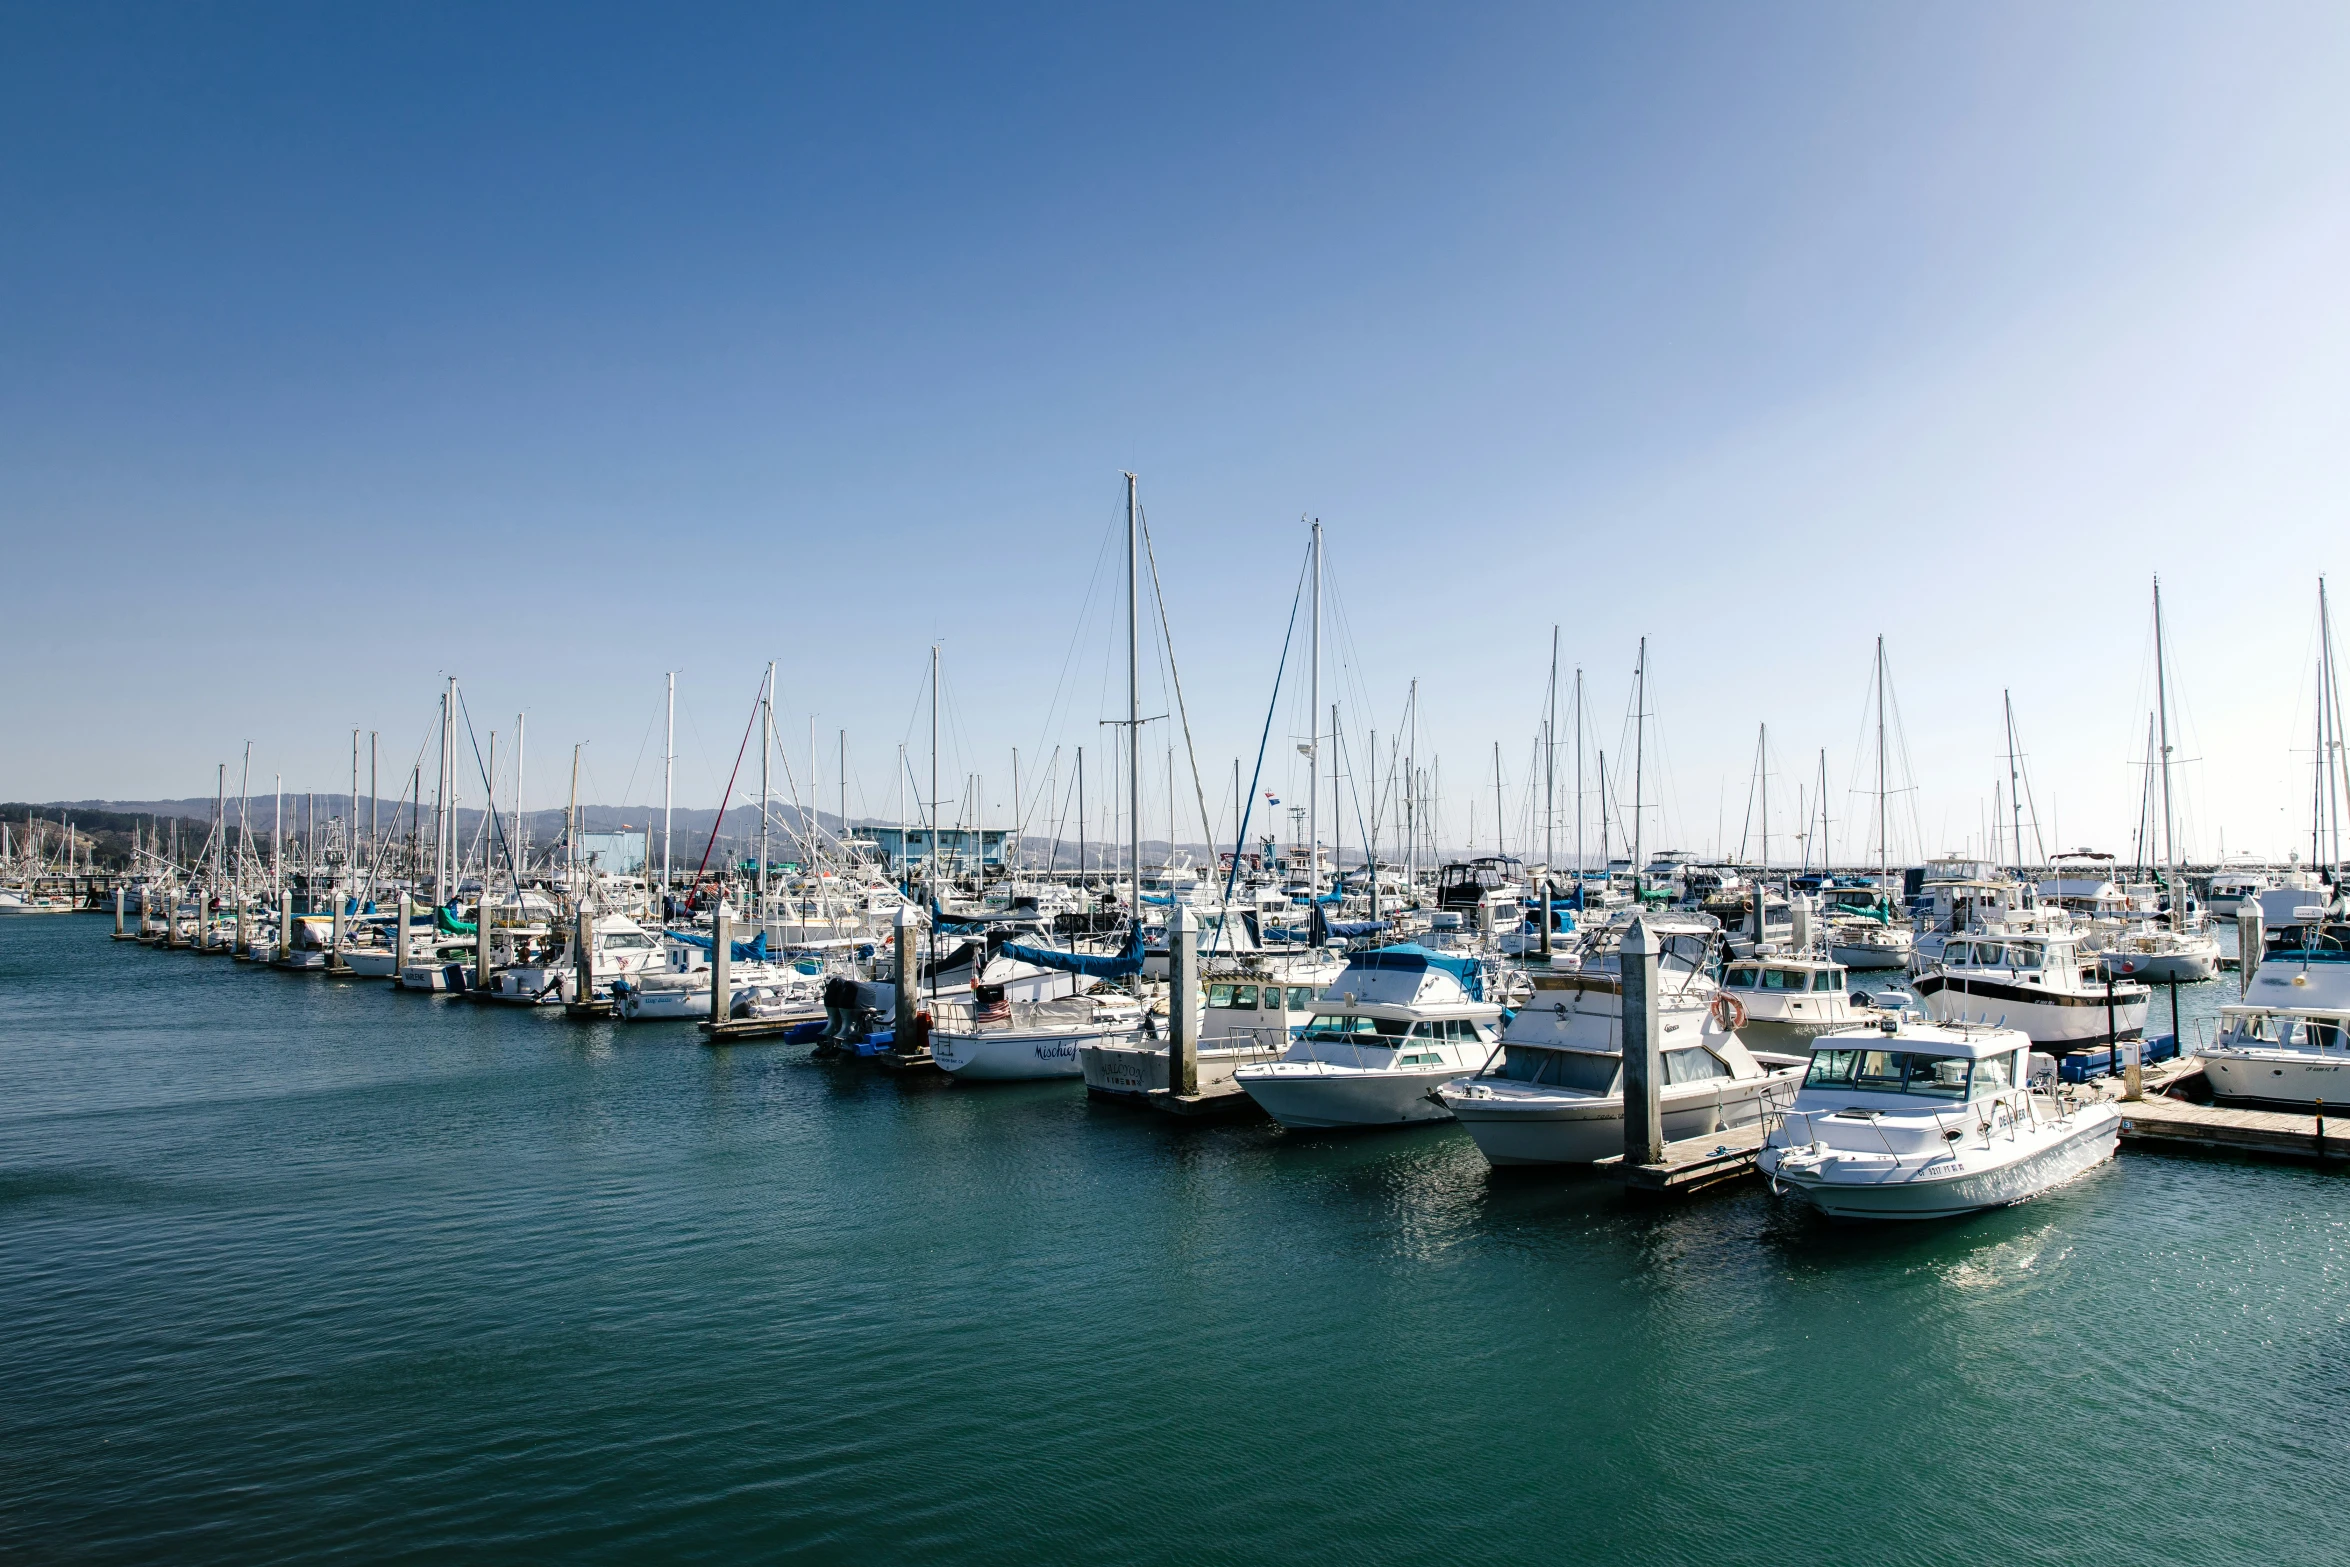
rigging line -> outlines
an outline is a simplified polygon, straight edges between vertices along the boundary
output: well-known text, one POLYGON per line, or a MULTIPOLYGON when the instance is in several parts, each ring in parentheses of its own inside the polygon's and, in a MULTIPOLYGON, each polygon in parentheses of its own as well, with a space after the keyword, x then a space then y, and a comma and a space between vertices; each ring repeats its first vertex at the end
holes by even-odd
MULTIPOLYGON (((1163 590, 1145 513, 1137 503, 1137 515, 1159 616, 1162 646, 1168 672, 1172 680, 1178 716, 1183 729, 1188 761, 1195 789, 1195 798, 1203 826, 1204 840, 1212 851, 1215 840, 1213 824, 1208 815, 1196 754, 1164 603, 1163 590)), ((1169 859, 1173 858, 1174 846, 1169 845, 1169 859)), ((1170 800, 1170 818, 1173 804, 1170 800)))
MULTIPOLYGON (((1246 845, 1248 825, 1261 784, 1263 763, 1286 669, 1286 659, 1292 645, 1299 607, 1303 600, 1308 564, 1302 561, 1276 677, 1276 683, 1269 703, 1247 802, 1240 814, 1232 865, 1228 875, 1222 903, 1228 912, 1246 845)), ((1219 919, 1217 939, 1210 946, 1211 954, 1222 938, 1225 922, 1219 919)), ((1310 865, 1313 847, 1309 844, 1308 852, 1310 865)))
POLYGON ((640 748, 627 783, 622 794, 623 804, 627 803, 633 792, 634 783, 640 770, 645 752, 649 747, 650 730, 662 712, 660 704, 655 704, 649 713, 645 730, 640 740, 640 748))
POLYGON ((753 729, 757 723, 764 694, 762 681, 761 695, 754 702, 738 751, 733 770, 730 774, 702 857, 693 876, 693 883, 698 884, 714 847, 731 799, 731 792, 753 729))
MULTIPOLYGON (((469 709, 459 684, 457 689, 459 708, 465 719, 467 735, 485 786, 487 833, 503 853, 515 882, 519 906, 521 881, 520 872, 516 865, 512 845, 507 841, 499 811, 494 784, 483 761, 478 739, 470 719, 469 709)), ((481 893, 486 900, 489 889, 486 869, 481 893)), ((478 846, 485 836, 484 830, 477 830, 475 842, 478 846)), ((469 848, 467 858, 472 856, 469 848)))

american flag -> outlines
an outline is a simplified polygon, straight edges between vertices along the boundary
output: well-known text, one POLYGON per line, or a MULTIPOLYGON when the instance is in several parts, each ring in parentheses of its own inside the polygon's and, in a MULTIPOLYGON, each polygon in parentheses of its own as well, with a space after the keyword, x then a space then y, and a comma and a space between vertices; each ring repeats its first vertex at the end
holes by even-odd
POLYGON ((1008 999, 999 995, 996 999, 977 1003, 975 1015, 976 1022, 981 1025, 996 1023, 1009 1024, 1011 1017, 1011 1005, 1008 999))

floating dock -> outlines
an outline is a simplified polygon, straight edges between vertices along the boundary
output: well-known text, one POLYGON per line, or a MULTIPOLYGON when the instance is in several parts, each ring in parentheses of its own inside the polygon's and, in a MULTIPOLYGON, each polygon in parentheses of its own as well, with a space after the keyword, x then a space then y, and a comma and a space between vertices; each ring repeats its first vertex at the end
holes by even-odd
POLYGON ((1628 1164, 1622 1154, 1597 1161, 1596 1169, 1621 1181, 1628 1190, 1662 1194, 1684 1194, 1756 1173, 1755 1160, 1764 1143, 1765 1126, 1760 1123, 1664 1144, 1662 1160, 1653 1164, 1628 1164))

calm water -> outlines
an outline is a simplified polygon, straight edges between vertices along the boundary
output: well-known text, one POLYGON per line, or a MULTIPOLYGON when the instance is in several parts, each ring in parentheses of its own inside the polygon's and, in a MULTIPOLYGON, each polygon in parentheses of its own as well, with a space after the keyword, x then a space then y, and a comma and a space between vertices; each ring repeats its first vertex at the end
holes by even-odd
POLYGON ((1650 1210, 1589 1179, 1495 1177, 1455 1129, 1342 1138, 1192 1127, 1088 1104, 1080 1088, 908 1086, 768 1046, 709 1052, 684 1029, 591 1027, 109 943, 101 920, 75 917, 0 924, 0 1553, 38 1559, 741 1558, 1027 1562, 2317 1562, 2350 1556, 2350 1252, 2341 1179, 2293 1169, 2134 1155, 2049 1200, 1963 1224, 1885 1231, 1828 1228, 1751 1191, 1650 1210))

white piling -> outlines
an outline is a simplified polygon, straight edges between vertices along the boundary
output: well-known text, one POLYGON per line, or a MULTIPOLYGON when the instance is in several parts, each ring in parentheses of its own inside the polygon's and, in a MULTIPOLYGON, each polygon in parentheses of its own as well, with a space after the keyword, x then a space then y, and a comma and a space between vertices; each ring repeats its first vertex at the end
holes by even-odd
POLYGON ((713 914, 711 961, 711 1004, 710 1021, 714 1030, 728 1020, 731 1012, 731 991, 730 970, 732 935, 731 911, 722 897, 713 914))
POLYGON ((1627 1166, 1661 1164, 1664 1145, 1661 1118, 1661 1035, 1658 1000, 1658 943, 1642 917, 1634 917, 1620 947, 1624 1126, 1624 1159, 1627 1166))

